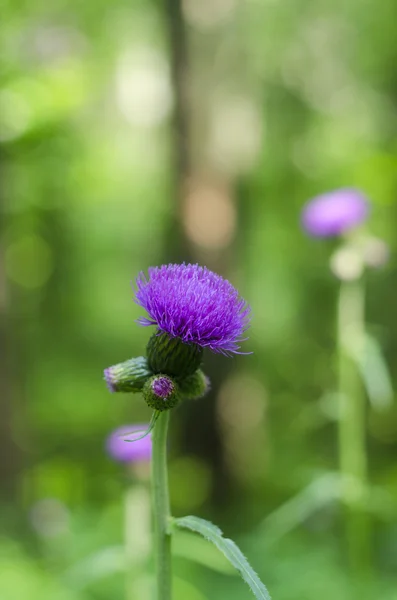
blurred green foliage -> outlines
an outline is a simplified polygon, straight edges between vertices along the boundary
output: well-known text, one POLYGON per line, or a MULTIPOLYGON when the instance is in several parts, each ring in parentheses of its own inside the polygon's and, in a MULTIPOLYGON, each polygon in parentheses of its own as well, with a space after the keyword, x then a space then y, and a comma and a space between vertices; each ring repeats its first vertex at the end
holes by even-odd
MULTIPOLYGON (((383 410, 368 405, 368 451, 371 487, 368 504, 372 522, 373 572, 359 578, 350 573, 345 560, 342 511, 332 478, 337 468, 335 413, 335 307, 338 285, 327 265, 335 242, 313 241, 303 234, 298 220, 305 199, 326 190, 347 185, 360 187, 374 203, 368 230, 388 242, 392 254, 388 266, 366 276, 368 329, 379 341, 393 381, 397 374, 396 268, 397 166, 397 26, 394 0, 358 2, 187 0, 183 3, 184 27, 189 46, 188 87, 190 174, 200 193, 178 199, 178 185, 184 182, 172 159, 179 137, 171 134, 178 125, 178 82, 171 72, 169 19, 178 2, 28 2, 1 0, 0 33, 0 392, 2 403, 0 435, 3 536, 0 540, 0 599, 96 600, 150 597, 150 559, 136 573, 141 592, 129 592, 124 583, 124 496, 131 483, 131 473, 107 458, 103 442, 110 431, 121 424, 148 420, 151 415, 139 396, 110 396, 101 377, 104 367, 142 353, 150 332, 133 323, 142 313, 132 301, 131 283, 139 271, 171 259, 200 261, 228 276, 254 308, 248 349, 255 354, 228 359, 206 355, 207 370, 216 374, 210 399, 183 407, 174 414, 169 470, 174 511, 178 516, 192 512, 216 520, 230 538, 234 535, 276 600, 397 599, 397 467, 397 412, 395 400, 383 410)), ((250 593, 208 549, 184 539, 175 559, 175 600, 243 600, 250 593)), ((146 476, 134 473, 132 485, 146 476)))

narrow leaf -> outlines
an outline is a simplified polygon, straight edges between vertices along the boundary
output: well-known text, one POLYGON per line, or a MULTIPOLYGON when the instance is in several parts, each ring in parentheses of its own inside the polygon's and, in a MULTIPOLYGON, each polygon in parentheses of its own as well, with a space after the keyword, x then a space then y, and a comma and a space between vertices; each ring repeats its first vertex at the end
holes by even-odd
POLYGON ((120 435, 124 442, 133 442, 138 441, 150 434, 153 429, 160 414, 160 411, 154 411, 150 422, 148 428, 144 430, 140 430, 120 435))
POLYGON ((230 575, 235 573, 234 569, 224 555, 219 552, 215 546, 209 546, 204 538, 197 536, 192 536, 190 531, 177 530, 173 536, 173 555, 185 559, 195 562, 212 570, 226 575, 230 575))
POLYGON ((233 566, 240 574, 258 600, 271 600, 269 592, 250 565, 245 557, 233 541, 223 537, 222 531, 218 527, 207 521, 197 517, 191 516, 174 519, 173 524, 180 528, 188 529, 201 535, 216 546, 230 562, 233 566))

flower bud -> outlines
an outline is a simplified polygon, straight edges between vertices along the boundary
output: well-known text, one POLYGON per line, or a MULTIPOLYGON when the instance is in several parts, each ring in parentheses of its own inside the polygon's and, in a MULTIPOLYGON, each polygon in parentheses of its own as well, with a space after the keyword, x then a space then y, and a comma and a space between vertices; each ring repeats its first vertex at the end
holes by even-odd
POLYGON ((150 338, 147 347, 147 357, 149 367, 153 373, 160 373, 168 375, 172 377, 183 378, 193 374, 200 366, 202 359, 203 349, 196 344, 189 344, 185 343, 179 338, 171 338, 165 333, 157 333, 150 338))
POLYGON ((200 398, 206 395, 210 388, 210 382, 209 378, 205 375, 201 369, 199 369, 193 374, 179 381, 179 387, 182 398, 187 399, 195 400, 200 398))
POLYGON ((137 392, 141 391, 145 382, 152 374, 149 369, 147 363, 147 359, 144 357, 137 357, 107 368, 104 372, 104 377, 108 387, 111 392, 137 392))
POLYGON ((166 375, 155 375, 146 381, 142 391, 144 399, 149 406, 158 411, 163 411, 172 408, 178 404, 180 398, 178 385, 172 379, 166 375))

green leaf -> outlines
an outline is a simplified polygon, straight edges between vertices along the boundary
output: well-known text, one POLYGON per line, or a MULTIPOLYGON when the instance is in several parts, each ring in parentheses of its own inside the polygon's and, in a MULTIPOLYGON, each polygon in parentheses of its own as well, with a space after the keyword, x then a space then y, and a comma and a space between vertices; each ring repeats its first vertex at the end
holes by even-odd
POLYGON ((240 574, 258 600, 271 600, 270 595, 265 586, 260 580, 258 576, 249 564, 247 560, 235 543, 231 540, 223 537, 222 531, 218 527, 207 521, 194 516, 189 516, 176 519, 173 519, 172 523, 180 528, 188 529, 194 532, 198 533, 211 542, 220 550, 233 566, 240 574))
POLYGON ((228 575, 234 574, 234 570, 232 566, 224 556, 217 551, 216 547, 208 546, 206 540, 198 536, 192 536, 190 532, 179 530, 173 535, 172 549, 173 547, 173 555, 185 559, 190 560, 217 572, 228 575))

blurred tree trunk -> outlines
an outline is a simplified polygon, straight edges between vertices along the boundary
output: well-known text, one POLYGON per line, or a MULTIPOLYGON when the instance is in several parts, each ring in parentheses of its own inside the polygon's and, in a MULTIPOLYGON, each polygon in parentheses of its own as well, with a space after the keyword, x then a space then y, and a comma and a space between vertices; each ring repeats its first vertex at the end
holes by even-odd
MULTIPOLYGON (((15 502, 19 475, 22 463, 21 450, 15 441, 13 436, 14 426, 15 401, 14 394, 15 387, 14 382, 14 371, 12 325, 10 310, 11 304, 11 291, 6 272, 5 256, 6 250, 4 237, 6 229, 6 213, 3 203, 3 191, 0 187, 0 410, 1 414, 0 423, 0 485, 1 493, 8 502, 15 502)), ((3 182, 4 176, 3 165, 0 165, 0 175, 3 182)), ((0 151, 0 161, 2 156, 0 151)))
MULTIPOLYGON (((174 109, 172 123, 172 142, 173 178, 170 196, 175 199, 176 206, 173 212, 174 217, 169 226, 167 250, 167 259, 171 262, 202 262, 198 250, 189 238, 183 220, 189 185, 192 180, 201 178, 200 167, 194 159, 193 146, 194 142, 192 133, 194 116, 190 100, 192 81, 192 69, 188 30, 182 13, 182 0, 163 0, 164 16, 169 47, 171 73, 174 95, 174 109)), ((205 370, 211 380, 212 389, 208 396, 195 403, 189 403, 180 408, 180 417, 183 422, 182 430, 184 452, 196 455, 212 466, 214 483, 213 500, 219 503, 226 497, 229 489, 228 473, 225 467, 224 453, 216 415, 216 395, 221 384, 230 372, 231 366, 229 361, 223 357, 217 356, 205 361, 205 370)), ((209 252, 206 257, 206 266, 225 274, 229 268, 230 253, 219 256, 219 252, 212 258, 209 252)))
MULTIPOLYGON (((187 28, 183 17, 181 0, 164 0, 164 16, 168 38, 172 84, 174 92, 174 107, 172 123, 173 131, 173 154, 175 178, 174 182, 179 211, 182 207, 184 196, 184 188, 193 168, 191 130, 190 124, 189 79, 190 59, 187 28)), ((186 242, 181 235, 182 245, 186 242)))

